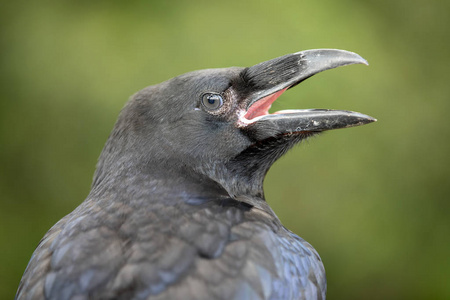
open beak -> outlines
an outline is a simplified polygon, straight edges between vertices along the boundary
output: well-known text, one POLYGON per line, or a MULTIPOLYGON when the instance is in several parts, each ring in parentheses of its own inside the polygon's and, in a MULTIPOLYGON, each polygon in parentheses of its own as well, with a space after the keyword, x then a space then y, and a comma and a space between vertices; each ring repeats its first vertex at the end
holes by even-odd
POLYGON ((269 114, 268 111, 272 103, 285 91, 319 72, 338 67, 353 64, 368 64, 366 60, 355 53, 342 50, 330 49, 318 49, 316 50, 309 50, 287 55, 257 64, 244 70, 242 76, 251 87, 252 91, 247 98, 247 107, 240 117, 240 122, 245 128, 254 132, 258 140, 283 135, 299 133, 315 133, 327 130, 357 126, 367 124, 377 120, 361 113, 341 110, 315 109, 297 110, 287 110, 269 114))

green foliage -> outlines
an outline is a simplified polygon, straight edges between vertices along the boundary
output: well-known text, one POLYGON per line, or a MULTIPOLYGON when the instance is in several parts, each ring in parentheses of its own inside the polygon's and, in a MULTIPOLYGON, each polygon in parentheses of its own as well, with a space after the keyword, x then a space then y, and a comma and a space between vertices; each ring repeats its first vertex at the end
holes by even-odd
POLYGON ((321 255, 327 269, 330 299, 450 299, 450 245, 449 156, 450 150, 448 116, 450 109, 448 77, 449 55, 450 2, 436 0, 363 2, 354 0, 334 1, 228 1, 214 2, 186 1, 11 1, 0 3, 0 194, 0 299, 12 299, 29 258, 39 240, 54 223, 77 206, 87 194, 97 158, 119 111, 129 96, 144 87, 191 70, 216 67, 247 66, 285 54, 311 48, 341 48, 359 53, 369 61, 371 67, 353 66, 325 72, 289 91, 274 105, 273 110, 292 108, 330 108, 362 111, 379 119, 375 124, 327 133, 303 143, 274 165, 266 180, 265 188, 267 199, 286 226, 313 244, 321 255))

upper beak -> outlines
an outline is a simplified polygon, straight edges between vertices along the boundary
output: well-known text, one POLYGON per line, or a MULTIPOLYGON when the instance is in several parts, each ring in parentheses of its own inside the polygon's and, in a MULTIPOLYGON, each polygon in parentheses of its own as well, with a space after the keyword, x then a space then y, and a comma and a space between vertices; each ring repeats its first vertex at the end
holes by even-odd
POLYGON ((315 50, 309 50, 287 55, 257 64, 244 70, 242 76, 251 87, 251 91, 247 99, 247 110, 241 117, 241 122, 246 123, 245 127, 254 131, 258 140, 279 135, 301 132, 320 132, 326 130, 358 126, 376 121, 376 119, 366 115, 349 111, 319 109, 307 110, 294 110, 282 111, 272 114, 267 114, 270 106, 284 91, 296 85, 306 79, 322 71, 352 64, 368 64, 366 60, 355 53, 342 50, 328 49, 319 49, 315 50))

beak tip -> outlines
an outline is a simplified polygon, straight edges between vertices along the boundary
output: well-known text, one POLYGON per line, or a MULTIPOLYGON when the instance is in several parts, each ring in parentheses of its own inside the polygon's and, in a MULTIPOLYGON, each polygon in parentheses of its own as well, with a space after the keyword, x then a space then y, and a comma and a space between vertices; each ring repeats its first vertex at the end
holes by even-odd
POLYGON ((363 64, 367 66, 369 66, 369 64, 367 60, 362 57, 361 58, 361 64, 363 64))
POLYGON ((375 122, 377 122, 377 119, 367 115, 359 113, 353 112, 351 113, 357 115, 357 117, 361 120, 363 124, 367 124, 375 122))
POLYGON ((376 122, 377 122, 377 119, 373 117, 369 116, 366 117, 368 117, 368 121, 369 123, 376 122))
POLYGON ((302 61, 306 61, 311 71, 308 75, 313 75, 319 72, 326 70, 331 69, 342 66, 357 64, 369 65, 368 61, 358 54, 354 52, 344 50, 334 49, 314 49, 295 53, 294 55, 299 55, 302 61))
POLYGON ((358 64, 362 64, 368 66, 369 66, 369 64, 367 60, 358 54, 353 52, 347 51, 345 51, 347 55, 347 60, 348 58, 351 65, 353 63, 358 64))

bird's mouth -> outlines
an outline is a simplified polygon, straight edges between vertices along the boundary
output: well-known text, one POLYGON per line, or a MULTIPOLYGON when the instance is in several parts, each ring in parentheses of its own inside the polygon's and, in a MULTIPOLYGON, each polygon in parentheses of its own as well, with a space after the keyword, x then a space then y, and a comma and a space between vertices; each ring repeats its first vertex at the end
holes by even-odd
MULTIPOLYGON (((264 116, 269 115, 269 110, 271 106, 279 96, 287 90, 287 87, 281 90, 256 101, 248 107, 247 111, 242 116, 241 120, 245 123, 250 123, 255 121, 259 118, 264 116)), ((281 111, 273 113, 276 114, 283 113, 281 111)))
POLYGON ((357 126, 377 121, 375 118, 359 113, 350 111, 323 109, 284 110, 269 114, 269 110, 272 104, 282 93, 306 79, 322 71, 351 64, 367 64, 367 61, 355 53, 342 50, 328 49, 320 49, 316 50, 309 50, 291 54, 258 64, 246 69, 241 76, 251 85, 255 87, 253 92, 249 95, 246 109, 242 111, 239 120, 242 126, 258 132, 259 139, 270 137, 274 135, 305 132, 319 132, 327 130, 357 126))

